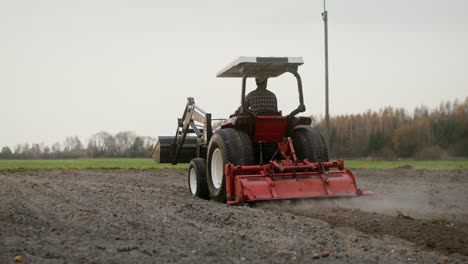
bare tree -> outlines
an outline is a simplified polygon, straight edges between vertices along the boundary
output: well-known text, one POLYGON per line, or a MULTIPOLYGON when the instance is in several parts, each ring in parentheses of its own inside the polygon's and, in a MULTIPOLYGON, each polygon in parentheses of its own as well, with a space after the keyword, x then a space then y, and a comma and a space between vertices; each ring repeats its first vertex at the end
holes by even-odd
POLYGON ((67 152, 79 152, 82 148, 82 144, 80 140, 77 136, 72 136, 74 137, 67 137, 64 142, 63 147, 64 145, 64 151, 67 152))
POLYGON ((57 142, 53 144, 51 148, 51 150, 53 153, 57 153, 61 152, 62 148, 60 143, 58 142, 57 142))
POLYGON ((29 151, 27 158, 37 159, 41 157, 42 152, 41 151, 40 145, 36 143, 33 143, 30 148, 29 151))
POLYGON ((50 153, 51 151, 49 147, 50 146, 44 146, 42 153, 43 153, 43 157, 45 158, 49 158, 50 157, 50 153))
POLYGON ((131 131, 122 131, 124 132, 120 132, 115 135, 115 141, 116 149, 119 155, 122 156, 126 156, 128 155, 134 141, 136 137, 135 133, 131 131))
POLYGON ((131 157, 139 157, 144 153, 145 149, 144 147, 145 143, 143 138, 141 137, 136 137, 132 145, 131 150, 131 157))
POLYGON ((115 154, 116 147, 115 140, 113 136, 107 132, 103 131, 97 133, 92 136, 91 137, 88 143, 88 153, 90 153, 91 152, 93 157, 97 157, 112 156, 115 154))
POLYGON ((18 156, 22 151, 22 146, 19 144, 15 146, 14 151, 15 156, 18 156))

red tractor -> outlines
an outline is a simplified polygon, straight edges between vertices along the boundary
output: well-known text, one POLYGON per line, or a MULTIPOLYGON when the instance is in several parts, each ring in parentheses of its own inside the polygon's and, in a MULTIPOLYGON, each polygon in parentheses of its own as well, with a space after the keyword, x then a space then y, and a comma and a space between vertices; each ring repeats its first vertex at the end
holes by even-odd
POLYGON ((153 153, 153 158, 158 162, 189 162, 188 184, 192 195, 206 199, 210 199, 231 204, 269 200, 326 197, 358 196, 373 194, 368 191, 363 191, 357 188, 355 177, 350 170, 345 169, 343 160, 329 161, 328 150, 324 139, 318 130, 311 127, 311 117, 297 117, 297 114, 305 111, 301 78, 297 67, 303 64, 302 58, 252 57, 240 57, 219 73, 216 77, 235 77, 242 78, 241 106, 237 112, 228 119, 222 121, 221 125, 212 130, 212 116, 195 105, 193 98, 189 98, 183 117, 179 119, 175 137, 159 137, 159 141, 153 153), (280 112, 252 113, 247 109, 244 98, 246 94, 246 79, 258 76, 274 78, 288 72, 296 77, 299 97, 299 106, 288 115, 284 115, 280 112))

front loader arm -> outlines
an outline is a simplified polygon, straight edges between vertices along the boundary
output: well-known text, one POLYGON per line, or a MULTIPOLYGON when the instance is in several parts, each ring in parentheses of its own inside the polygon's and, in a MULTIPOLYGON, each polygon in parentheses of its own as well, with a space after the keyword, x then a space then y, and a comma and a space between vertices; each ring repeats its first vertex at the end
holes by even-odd
MULTIPOLYGON (((192 97, 187 97, 187 103, 182 118, 178 119, 178 125, 177 127, 173 145, 172 161, 170 162, 174 165, 177 164, 177 159, 184 145, 185 140, 188 133, 195 133, 199 139, 199 143, 197 143, 197 148, 199 145, 206 144, 211 136, 211 114, 207 113, 196 105, 192 97)), ((199 151, 197 151, 197 152, 199 156, 199 151)))

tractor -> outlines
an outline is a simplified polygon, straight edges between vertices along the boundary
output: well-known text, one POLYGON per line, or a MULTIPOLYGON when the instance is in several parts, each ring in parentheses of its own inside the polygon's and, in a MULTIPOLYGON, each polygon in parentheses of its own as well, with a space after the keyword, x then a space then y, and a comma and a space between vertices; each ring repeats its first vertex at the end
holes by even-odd
POLYGON ((301 57, 239 57, 218 73, 217 77, 242 78, 241 103, 238 111, 227 119, 212 119, 211 114, 206 112, 196 105, 194 99, 189 97, 182 118, 179 117, 175 137, 160 137, 152 155, 156 162, 177 164, 179 162, 189 162, 188 177, 188 188, 193 196, 230 204, 238 204, 271 200, 329 197, 350 197, 374 194, 357 188, 356 180, 352 172, 344 167, 344 160, 330 161, 326 142, 317 128, 311 127, 311 118, 297 115, 305 110, 302 82, 297 68, 304 63, 301 57), (281 111, 253 113, 246 106, 245 100, 247 79, 259 76, 273 78, 280 76, 285 73, 291 73, 297 81, 299 105, 290 113, 284 116, 281 111))

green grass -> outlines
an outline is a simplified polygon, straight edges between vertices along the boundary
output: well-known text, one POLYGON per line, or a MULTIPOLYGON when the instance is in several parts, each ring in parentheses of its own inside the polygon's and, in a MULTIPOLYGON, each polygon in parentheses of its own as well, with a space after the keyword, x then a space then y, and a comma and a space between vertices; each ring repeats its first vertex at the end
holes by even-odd
POLYGON ((345 167, 352 169, 391 169, 409 165, 410 166, 416 169, 454 169, 461 168, 468 169, 468 160, 445 160, 429 161, 409 160, 387 161, 379 161, 357 160, 345 160, 345 167))
MULTIPOLYGON (((55 160, 0 160, 0 170, 18 170, 22 169, 26 170, 49 169, 132 169, 141 170, 164 169, 176 169, 185 170, 189 168, 187 163, 174 165, 168 164, 156 164, 152 159, 140 158, 98 158, 96 159, 77 159, 55 160)), ((345 167, 351 169, 390 169, 399 167, 409 165, 416 169, 454 169, 459 168, 468 169, 468 160, 455 160, 433 161, 419 161, 411 160, 389 161, 350 160, 345 160, 345 167)))
POLYGON ((23 169, 27 170, 46 169, 136 169, 140 170, 161 169, 182 169, 184 170, 188 168, 188 164, 179 164, 175 165, 167 164, 156 164, 153 159, 141 158, 98 158, 94 159, 70 159, 48 160, 0 160, 0 170, 16 170, 23 169))

